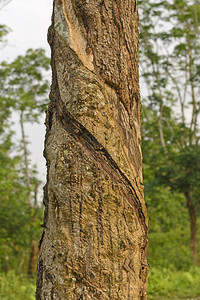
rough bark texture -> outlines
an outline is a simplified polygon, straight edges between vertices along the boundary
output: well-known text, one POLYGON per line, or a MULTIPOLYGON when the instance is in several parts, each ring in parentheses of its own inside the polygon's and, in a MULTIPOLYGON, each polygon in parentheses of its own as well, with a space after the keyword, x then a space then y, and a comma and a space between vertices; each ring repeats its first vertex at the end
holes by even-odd
POLYGON ((138 74, 138 18, 135 0, 112 1, 86 0, 55 0, 51 26, 49 29, 48 38, 52 51, 52 68, 53 76, 50 97, 51 102, 47 113, 46 122, 47 129, 45 147, 48 172, 44 198, 45 209, 44 228, 40 243, 36 299, 47 299, 147 299, 146 292, 148 266, 146 258, 147 250, 147 235, 148 221, 143 197, 141 141, 140 130, 140 108, 138 74))

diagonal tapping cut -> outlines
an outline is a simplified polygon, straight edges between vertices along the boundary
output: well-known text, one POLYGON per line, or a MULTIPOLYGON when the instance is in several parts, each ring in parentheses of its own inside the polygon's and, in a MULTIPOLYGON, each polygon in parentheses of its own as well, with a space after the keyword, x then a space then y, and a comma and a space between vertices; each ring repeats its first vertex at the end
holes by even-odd
POLYGON ((142 208, 139 197, 135 189, 129 180, 126 176, 120 169, 116 162, 113 159, 109 153, 98 141, 93 135, 68 112, 66 111, 63 103, 60 102, 62 101, 59 96, 59 107, 62 109, 57 109, 57 118, 61 124, 64 129, 71 135, 76 142, 80 143, 101 166, 112 178, 114 180, 118 182, 122 189, 129 203, 135 208, 138 219, 142 221, 141 224, 143 224, 145 232, 147 232, 147 227, 145 221, 145 217, 143 213, 142 208))
POLYGON ((44 229, 40 244, 36 300, 65 299, 92 299, 97 300, 112 299, 147 299, 147 278, 148 272, 147 255, 148 241, 147 237, 148 221, 143 195, 142 172, 142 159, 140 139, 140 110, 138 66, 138 43, 136 0, 112 1, 54 0, 54 7, 51 25, 48 32, 48 41, 51 47, 52 82, 50 96, 50 102, 46 117, 46 133, 44 154, 47 162, 47 180, 44 196, 45 211, 44 216, 44 229), (87 66, 91 61, 95 69, 87 66), (132 125, 129 113, 134 120, 132 125), (117 20, 124 26, 118 26, 117 20))
MULTIPOLYGON (((66 110, 65 105, 62 100, 60 94, 58 80, 57 75, 57 71, 54 59, 52 59, 52 71, 54 80, 52 84, 52 89, 50 94, 50 98, 52 103, 50 109, 56 108, 56 116, 62 126, 73 138, 77 142, 83 146, 93 159, 97 161, 100 166, 110 175, 115 182, 118 182, 127 200, 132 207, 134 207, 137 216, 142 228, 144 228, 144 232, 147 233, 148 227, 148 222, 145 214, 142 207, 138 194, 128 178, 121 170, 115 161, 108 152, 91 133, 91 132, 75 119, 70 112, 66 110)), ((53 39, 56 33, 53 27, 49 27, 49 40, 53 39)), ((54 58, 54 46, 50 43, 52 51, 52 58, 54 58)))

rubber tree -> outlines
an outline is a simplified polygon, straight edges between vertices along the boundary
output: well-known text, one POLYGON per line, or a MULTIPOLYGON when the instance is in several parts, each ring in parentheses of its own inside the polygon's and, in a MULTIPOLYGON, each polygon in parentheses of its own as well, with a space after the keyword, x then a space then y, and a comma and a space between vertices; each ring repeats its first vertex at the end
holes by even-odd
POLYGON ((148 269, 147 258, 147 238, 148 220, 143 195, 142 163, 140 125, 140 105, 138 63, 138 18, 136 1, 104 1, 94 0, 88 1, 54 0, 52 22, 48 32, 48 40, 51 47, 52 84, 50 95, 50 104, 47 112, 46 123, 45 155, 47 163, 47 181, 44 191, 44 202, 45 208, 43 230, 40 242, 36 299, 148 299, 146 294, 148 269))

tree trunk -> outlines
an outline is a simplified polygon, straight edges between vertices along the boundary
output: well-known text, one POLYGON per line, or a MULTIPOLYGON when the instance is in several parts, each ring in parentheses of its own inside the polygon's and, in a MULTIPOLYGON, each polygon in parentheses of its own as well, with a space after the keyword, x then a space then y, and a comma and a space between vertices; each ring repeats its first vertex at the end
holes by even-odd
POLYGON ((34 208, 39 208, 38 201, 38 190, 39 184, 36 180, 34 183, 34 208))
POLYGON ((22 143, 24 159, 25 178, 26 182, 27 192, 27 201, 30 207, 31 205, 31 188, 29 172, 28 158, 28 154, 26 138, 24 128, 24 112, 22 109, 20 112, 20 123, 22 138, 22 143))
POLYGON ((55 0, 51 26, 49 30, 48 37, 52 52, 52 67, 53 77, 50 96, 51 101, 47 112, 46 123, 47 130, 45 145, 45 153, 48 171, 44 197, 45 210, 44 221, 44 229, 40 242, 36 299, 50 299, 148 299, 146 294, 148 266, 146 258, 147 252, 147 235, 148 221, 143 196, 141 143, 140 126, 140 108, 138 74, 138 21, 136 1, 55 0))
POLYGON ((188 190, 185 194, 189 216, 190 224, 190 244, 191 252, 194 263, 198 266, 199 266, 199 261, 198 246, 197 229, 197 225, 196 220, 197 222, 196 212, 192 198, 192 194, 190 190, 188 190))
POLYGON ((31 244, 30 255, 28 269, 28 274, 31 275, 35 275, 36 273, 37 265, 38 251, 39 251, 37 243, 35 240, 32 240, 31 244))

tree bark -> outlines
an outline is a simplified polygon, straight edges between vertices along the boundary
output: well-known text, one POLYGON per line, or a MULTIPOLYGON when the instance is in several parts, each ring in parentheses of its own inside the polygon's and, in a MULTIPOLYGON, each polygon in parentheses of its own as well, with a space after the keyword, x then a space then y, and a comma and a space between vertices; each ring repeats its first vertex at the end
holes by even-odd
POLYGON ((196 212, 192 197, 192 192, 189 190, 185 192, 185 194, 187 205, 189 215, 190 225, 190 244, 191 252, 194 263, 198 266, 199 266, 199 258, 198 247, 197 228, 197 219, 196 212))
POLYGON ((138 21, 136 1, 64 0, 55 0, 51 25, 48 34, 48 40, 51 46, 52 54, 51 64, 53 76, 50 97, 50 104, 47 112, 46 125, 45 155, 47 162, 47 182, 44 195, 45 212, 44 219, 44 229, 40 242, 36 299, 62 299, 146 299, 148 265, 146 257, 147 253, 147 238, 148 220, 143 195, 142 163, 140 125, 140 111, 138 61, 138 21))

